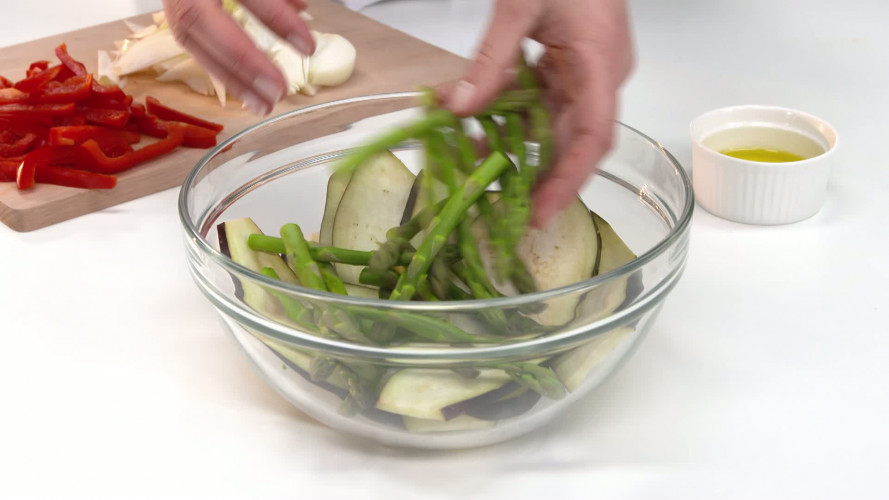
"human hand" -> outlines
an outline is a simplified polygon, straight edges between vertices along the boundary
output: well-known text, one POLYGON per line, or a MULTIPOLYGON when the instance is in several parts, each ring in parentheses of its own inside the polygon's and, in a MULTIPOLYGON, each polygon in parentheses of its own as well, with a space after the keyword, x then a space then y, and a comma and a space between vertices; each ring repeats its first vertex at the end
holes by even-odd
MULTIPOLYGON (((286 81, 281 72, 264 53, 259 50, 241 28, 223 8, 220 0, 163 0, 164 7, 168 21, 176 39, 203 67, 217 78, 246 105, 255 112, 267 115, 285 93, 286 81)), ((307 7, 306 0, 240 0, 240 4, 247 9, 281 38, 286 40, 304 55, 314 54, 315 44, 307 26, 300 16, 300 12, 307 7)))
POLYGON ((555 162, 536 187, 533 197, 533 224, 541 228, 573 200, 579 187, 590 177, 599 162, 611 148, 614 132, 618 90, 629 74, 633 63, 632 47, 625 0, 497 0, 493 19, 472 65, 462 80, 444 93, 444 106, 462 117, 481 112, 504 88, 515 84, 514 68, 520 54, 522 38, 528 37, 542 43, 546 49, 537 66, 538 75, 545 90, 547 105, 552 113, 555 145, 555 162))

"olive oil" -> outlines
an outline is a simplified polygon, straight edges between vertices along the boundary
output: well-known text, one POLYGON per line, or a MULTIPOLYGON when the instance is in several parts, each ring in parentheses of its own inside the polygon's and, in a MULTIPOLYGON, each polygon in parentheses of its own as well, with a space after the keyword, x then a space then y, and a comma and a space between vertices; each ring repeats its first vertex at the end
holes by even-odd
POLYGON ((720 151, 720 153, 731 157, 745 160, 758 162, 779 163, 792 162, 805 160, 805 157, 786 151, 776 149, 764 148, 741 148, 737 149, 731 149, 720 151))
POLYGON ((740 126, 719 130, 704 138, 702 142, 707 147, 721 154, 748 161, 770 163, 783 163, 801 161, 821 155, 826 151, 825 145, 810 136, 787 128, 767 126, 740 126))

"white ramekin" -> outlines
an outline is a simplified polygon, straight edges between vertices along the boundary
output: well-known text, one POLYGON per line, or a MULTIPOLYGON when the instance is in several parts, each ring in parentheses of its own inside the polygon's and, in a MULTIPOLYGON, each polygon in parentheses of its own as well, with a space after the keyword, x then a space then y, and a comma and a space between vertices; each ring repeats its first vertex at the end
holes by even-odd
MULTIPOLYGON (((692 177, 696 200, 705 210, 721 218, 749 224, 772 225, 791 223, 811 217, 819 211, 825 200, 828 182, 838 139, 836 131, 825 121, 800 111, 772 106, 744 105, 717 109, 699 116, 691 122, 690 131, 693 147, 692 177), (724 155, 706 145, 707 139, 717 132, 742 127, 754 127, 759 130, 780 129, 804 135, 818 143, 825 151, 821 154, 801 161, 782 163, 767 163, 744 160, 724 155)), ((782 147, 773 143, 780 134, 747 137, 763 147, 782 147)))

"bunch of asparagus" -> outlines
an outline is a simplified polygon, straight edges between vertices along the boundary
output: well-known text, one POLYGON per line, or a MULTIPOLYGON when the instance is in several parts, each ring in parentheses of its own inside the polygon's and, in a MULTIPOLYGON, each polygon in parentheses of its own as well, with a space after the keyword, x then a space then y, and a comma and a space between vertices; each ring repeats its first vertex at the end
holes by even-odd
MULTIPOLYGON (((370 252, 309 243, 299 225, 289 223, 281 228, 280 237, 252 234, 247 241, 251 250, 283 255, 304 287, 348 296, 348 292, 332 264, 361 266, 360 283, 378 288, 380 299, 430 301, 488 299, 501 296, 493 282, 511 282, 519 292, 530 293, 537 287, 516 250, 530 220, 530 193, 540 173, 549 165, 552 153, 551 123, 532 72, 522 61, 517 72, 523 89, 504 92, 487 110, 475 117, 486 135, 487 157, 478 158, 476 145, 464 128, 464 120, 438 106, 433 91, 423 92, 424 116, 415 122, 380 137, 353 152, 339 165, 341 170, 354 169, 380 153, 411 139, 425 143, 426 165, 420 176, 429 203, 403 224, 389 230, 377 249, 370 252), (476 215, 484 222, 493 252, 494 276, 488 276, 471 225, 476 215), (489 186, 499 180, 502 196, 495 206, 486 195, 489 186), (431 192, 434 179, 446 186, 448 195, 438 203, 431 192), (417 248, 410 243, 418 234, 426 232, 417 248)), ((493 326, 491 335, 470 334, 445 319, 379 308, 313 307, 284 294, 272 292, 295 324, 328 337, 360 343, 385 345, 410 339, 456 344, 508 341, 505 336, 525 333, 534 321, 521 315, 507 319, 503 310, 485 311, 485 319, 493 326)), ((341 362, 325 357, 314 358, 310 375, 320 381, 336 372, 348 382, 350 396, 344 404, 349 409, 362 409, 371 404, 372 383, 341 362)), ((508 363, 497 366, 519 383, 550 398, 562 397, 564 388, 551 369, 531 363, 508 363)), ((270 278, 280 278, 272 268, 261 271, 270 278)), ((473 376, 473 369, 463 369, 460 374, 473 376)))

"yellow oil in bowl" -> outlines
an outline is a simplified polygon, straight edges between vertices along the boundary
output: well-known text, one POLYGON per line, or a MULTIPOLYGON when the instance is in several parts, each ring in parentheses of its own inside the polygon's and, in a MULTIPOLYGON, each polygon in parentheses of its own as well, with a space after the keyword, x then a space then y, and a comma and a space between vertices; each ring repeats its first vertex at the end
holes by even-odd
POLYGON ((791 152, 776 149, 766 148, 741 148, 737 149, 728 149, 719 152, 728 156, 749 161, 775 163, 781 163, 805 160, 806 158, 791 152))
POLYGON ((784 163, 795 162, 813 158, 822 154, 826 151, 826 146, 813 138, 795 131, 779 127, 761 126, 741 126, 727 128, 716 132, 703 139, 703 144, 713 150, 727 156, 747 161, 766 163, 784 163))

